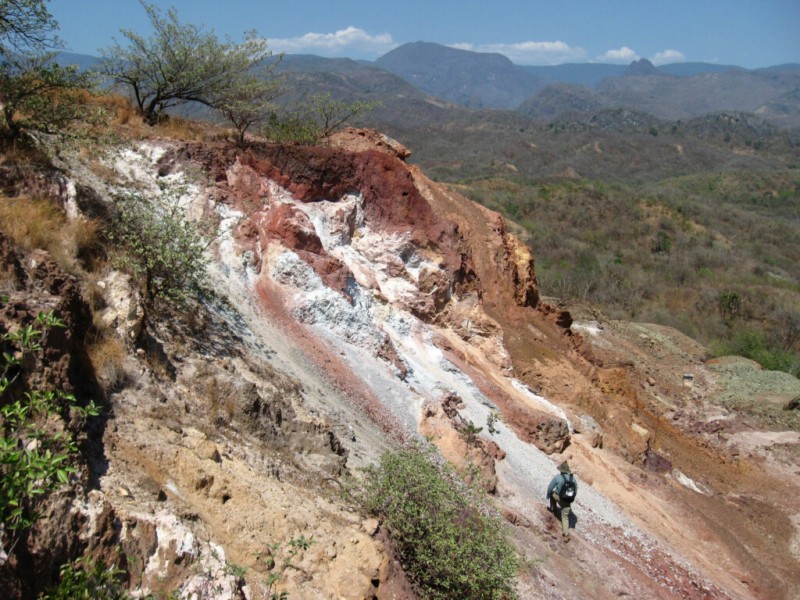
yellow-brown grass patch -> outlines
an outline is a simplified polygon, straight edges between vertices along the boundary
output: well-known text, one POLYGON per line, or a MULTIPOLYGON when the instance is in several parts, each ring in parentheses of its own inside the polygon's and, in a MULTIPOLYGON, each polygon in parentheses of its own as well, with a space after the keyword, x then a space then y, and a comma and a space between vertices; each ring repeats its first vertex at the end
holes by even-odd
POLYGON ((95 221, 81 217, 69 220, 64 212, 47 200, 22 197, 8 198, 0 197, 0 230, 4 231, 16 244, 26 250, 43 249, 49 252, 58 265, 67 272, 74 273, 80 270, 77 259, 78 254, 94 245, 97 241, 98 223, 95 221))

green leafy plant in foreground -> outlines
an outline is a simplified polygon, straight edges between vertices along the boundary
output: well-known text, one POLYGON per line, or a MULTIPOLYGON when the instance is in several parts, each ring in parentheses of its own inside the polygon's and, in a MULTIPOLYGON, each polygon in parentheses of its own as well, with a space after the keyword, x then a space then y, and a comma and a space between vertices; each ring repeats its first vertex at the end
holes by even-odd
POLYGON ((313 535, 310 539, 302 535, 291 539, 285 544, 277 543, 269 545, 267 556, 260 557, 268 573, 263 590, 264 596, 270 600, 287 600, 289 594, 285 591, 277 592, 276 587, 286 570, 290 568, 298 568, 291 562, 296 555, 308 549, 314 542, 313 535))
POLYGON ((468 486, 452 468, 438 464, 432 450, 412 448, 384 454, 379 465, 367 470, 362 499, 367 510, 383 519, 397 547, 404 569, 422 597, 434 599, 506 599, 515 597, 514 584, 520 561, 508 538, 506 529, 500 518, 486 502, 481 492, 468 486))
POLYGON ((58 584, 46 592, 39 596, 39 600, 91 600, 95 599, 118 600, 127 600, 131 597, 125 590, 121 581, 124 571, 116 566, 107 566, 103 560, 93 560, 87 556, 62 565, 60 569, 58 584))
MULTIPOLYGON (((48 333, 54 327, 65 327, 64 323, 51 313, 41 313, 33 325, 22 326, 0 337, 3 349, 0 365, 0 402, 5 402, 0 409, 0 428, 2 432, 0 439, 0 531, 6 534, 17 535, 34 524, 40 516, 36 508, 37 499, 67 483, 76 469, 68 463, 77 452, 77 445, 72 435, 57 423, 61 410, 76 403, 74 396, 53 390, 31 390, 14 399, 11 395, 11 387, 20 376, 24 363, 36 364, 37 356, 48 333)), ((97 415, 99 411, 93 402, 83 408, 74 407, 84 417, 97 415)))

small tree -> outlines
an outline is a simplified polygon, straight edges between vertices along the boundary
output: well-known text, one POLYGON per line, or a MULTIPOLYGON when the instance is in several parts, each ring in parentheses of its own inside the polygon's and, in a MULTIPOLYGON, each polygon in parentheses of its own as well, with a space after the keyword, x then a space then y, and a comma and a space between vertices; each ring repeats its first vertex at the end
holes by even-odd
POLYGON ((137 192, 130 192, 118 197, 119 214, 112 228, 111 239, 121 245, 121 252, 116 261, 118 266, 142 278, 142 285, 147 303, 151 307, 159 302, 165 302, 182 305, 205 279, 207 262, 204 252, 208 244, 200 224, 189 219, 186 208, 186 202, 182 200, 184 190, 179 188, 154 195, 147 195, 137 192))
POLYGON ((95 77, 90 73, 82 72, 75 66, 61 66, 55 62, 53 53, 27 57, 14 56, 7 58, 0 74, 0 98, 3 120, 0 125, 6 138, 17 139, 25 133, 41 132, 51 134, 68 134, 76 124, 96 124, 101 118, 103 113, 86 102, 85 96, 95 88, 95 77))
POLYGON ((266 135, 272 139, 281 142, 314 144, 329 137, 355 118, 371 110, 377 106, 377 102, 356 101, 350 102, 334 99, 329 93, 313 94, 296 107, 284 110, 282 115, 274 114, 271 119, 266 130, 266 135))
POLYGON ((214 33, 192 24, 180 24, 176 11, 170 8, 164 16, 154 5, 141 1, 154 31, 152 37, 146 38, 130 30, 120 30, 128 44, 121 44, 115 40, 115 45, 102 51, 101 72, 116 83, 129 87, 141 115, 148 124, 155 124, 169 108, 188 102, 198 102, 212 108, 233 88, 239 90, 238 98, 250 86, 241 87, 243 82, 249 83, 248 71, 270 55, 266 42, 252 31, 246 34, 244 43, 236 44, 229 40, 221 43, 214 33))
POLYGON ((254 126, 266 123, 272 114, 271 107, 272 101, 283 93, 280 80, 273 77, 273 73, 280 61, 270 63, 259 72, 243 72, 237 81, 233 82, 229 87, 221 91, 212 101, 215 110, 233 125, 237 132, 239 144, 243 144, 246 132, 254 126))
POLYGON ((774 325, 773 335, 782 349, 788 351, 800 340, 800 309, 786 308, 779 308, 772 317, 774 325))
POLYGON ((377 102, 356 101, 350 102, 335 99, 329 94, 316 94, 311 97, 310 104, 311 110, 320 129, 320 137, 324 139, 330 136, 353 119, 371 110, 377 106, 377 102))

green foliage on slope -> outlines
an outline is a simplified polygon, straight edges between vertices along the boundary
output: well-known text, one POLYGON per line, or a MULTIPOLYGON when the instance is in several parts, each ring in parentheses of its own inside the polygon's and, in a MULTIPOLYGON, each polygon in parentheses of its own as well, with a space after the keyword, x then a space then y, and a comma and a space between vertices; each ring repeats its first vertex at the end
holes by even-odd
POLYGON ((2 433, 0 440, 0 548, 10 555, 20 535, 38 521, 41 516, 38 501, 54 490, 68 483, 75 470, 71 463, 78 451, 74 436, 65 429, 59 416, 72 407, 84 417, 97 415, 99 411, 93 402, 83 408, 74 407, 75 398, 58 390, 32 389, 23 393, 23 370, 43 368, 42 344, 53 328, 65 327, 63 323, 51 313, 40 313, 34 324, 21 326, 0 336, 2 351, 0 362, 0 427, 2 433))
POLYGON ((181 307, 205 280, 207 259, 204 252, 209 243, 201 224, 189 218, 182 187, 164 191, 160 194, 127 193, 117 198, 118 214, 109 233, 113 241, 120 245, 120 251, 114 259, 117 266, 139 277, 144 295, 149 307, 168 302, 181 307))
POLYGON ((533 247, 538 281, 545 295, 597 304, 611 316, 673 326, 722 352, 741 352, 769 367, 797 374, 800 351, 800 205, 800 170, 795 168, 727 172, 705 172, 642 184, 607 183, 577 179, 528 179, 516 175, 475 180, 455 187, 470 197, 502 213, 519 225, 520 233, 533 247))
POLYGON ((368 470, 365 489, 365 507, 384 520, 397 547, 405 570, 423 598, 501 599, 514 597, 514 583, 520 563, 500 518, 487 506, 479 491, 469 487, 451 468, 438 464, 432 453, 418 448, 385 453, 378 466, 368 470))

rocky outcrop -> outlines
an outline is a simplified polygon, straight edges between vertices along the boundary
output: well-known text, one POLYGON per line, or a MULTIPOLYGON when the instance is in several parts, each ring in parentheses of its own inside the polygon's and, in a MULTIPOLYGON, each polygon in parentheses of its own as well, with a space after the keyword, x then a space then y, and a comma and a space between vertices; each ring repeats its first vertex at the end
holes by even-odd
MULTIPOLYGON (((507 232, 503 218, 428 180, 418 171, 399 160, 395 151, 367 144, 368 136, 356 143, 357 152, 321 147, 255 145, 238 155, 181 150, 173 158, 202 156, 206 168, 218 174, 218 191, 232 205, 248 215, 236 233, 240 248, 256 257, 259 271, 266 276, 268 255, 287 248, 306 263, 329 289, 338 291, 353 304, 368 289, 383 303, 405 310, 423 322, 458 333, 462 343, 487 355, 507 375, 514 372, 514 360, 506 351, 508 334, 522 335, 521 344, 527 343, 528 332, 513 324, 528 319, 552 320, 561 331, 569 332, 569 313, 552 314, 549 306, 541 311, 533 258, 529 249, 507 232)), ((504 409, 516 416, 508 420, 527 439, 549 453, 563 449, 570 434, 565 421, 512 400, 503 400, 504 409)), ((564 339, 565 351, 572 344, 564 339)), ((561 336, 557 328, 550 335, 561 336)))

